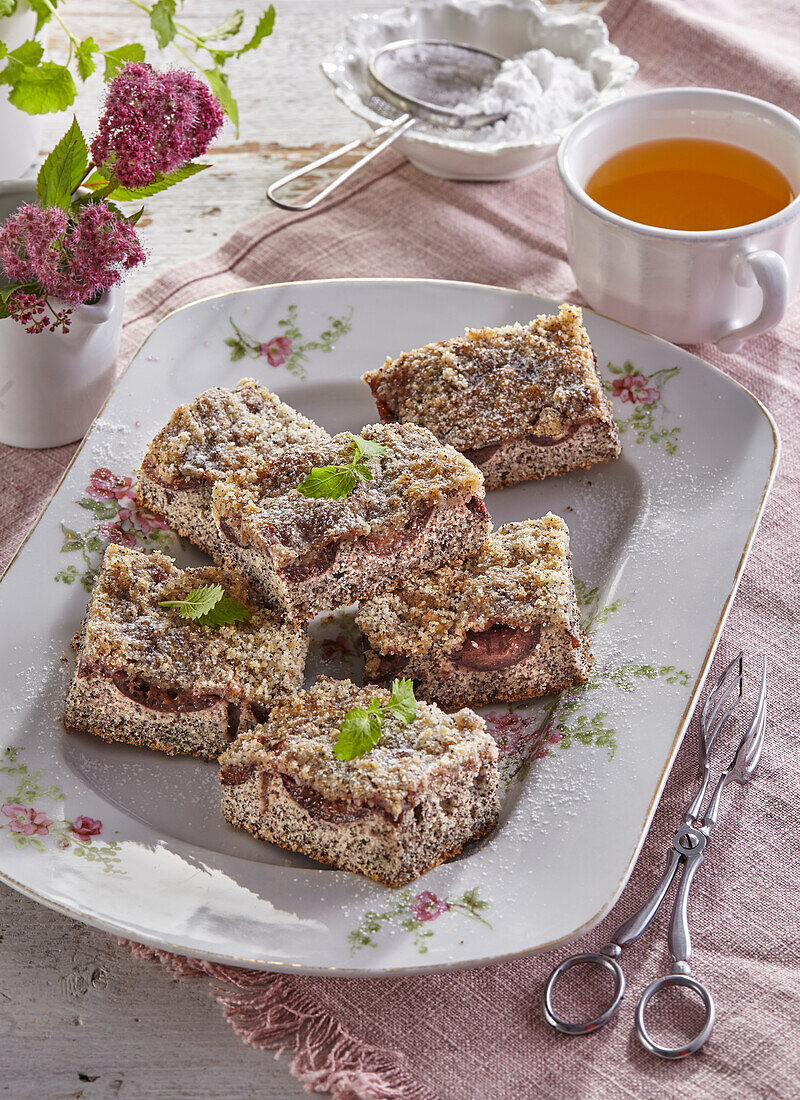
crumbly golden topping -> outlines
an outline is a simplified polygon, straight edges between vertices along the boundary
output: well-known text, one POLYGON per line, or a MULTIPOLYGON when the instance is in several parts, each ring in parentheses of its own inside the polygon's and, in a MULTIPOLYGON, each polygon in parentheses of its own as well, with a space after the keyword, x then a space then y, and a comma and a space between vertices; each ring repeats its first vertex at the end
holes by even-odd
POLYGON ((79 658, 81 666, 143 679, 156 686, 203 694, 220 694, 234 702, 243 699, 267 704, 276 693, 291 690, 302 682, 307 645, 304 629, 284 623, 277 613, 264 607, 247 584, 217 567, 178 569, 171 558, 156 551, 150 554, 110 544, 105 552, 101 570, 94 587, 82 631, 79 658), (216 583, 251 610, 251 620, 219 627, 203 626, 181 618, 176 608, 160 608, 159 601, 184 599, 194 587, 216 583))
POLYGON ((457 775, 464 770, 473 775, 483 763, 497 761, 497 747, 482 718, 466 708, 448 716, 435 705, 417 701, 417 718, 406 727, 389 716, 384 720, 378 745, 365 755, 350 761, 336 760, 333 751, 345 713, 356 706, 367 707, 372 697, 388 703, 390 692, 380 688, 360 688, 350 682, 320 677, 312 688, 281 701, 272 711, 266 724, 240 736, 220 759, 220 765, 257 763, 269 771, 278 772, 332 800, 348 799, 358 804, 383 809, 396 818, 405 807, 416 805, 428 787, 442 777, 457 775))
POLYGON ((399 422, 412 421, 427 427, 441 440, 462 449, 472 449, 532 434, 557 440, 576 421, 587 419, 613 420, 598 376, 590 340, 582 322, 582 312, 577 306, 562 304, 557 315, 541 315, 526 325, 518 323, 499 328, 468 329, 465 335, 413 350, 361 377, 399 422))
POLYGON ((166 485, 183 479, 201 479, 211 481, 228 472, 262 463, 288 446, 329 438, 324 430, 283 402, 253 379, 244 378, 231 390, 216 387, 203 392, 191 402, 178 406, 167 424, 152 440, 142 464, 142 469, 166 485))
POLYGON ((539 519, 506 524, 490 535, 479 554, 461 565, 444 567, 433 573, 411 574, 400 578, 392 588, 361 603, 356 621, 373 648, 384 654, 424 654, 434 646, 450 649, 459 648, 467 631, 482 631, 498 624, 525 629, 541 623, 577 629, 577 611, 570 561, 568 528, 562 519, 550 513, 539 519))
POLYGON ((364 537, 383 532, 400 531, 424 509, 444 502, 484 496, 483 477, 479 470, 454 448, 442 445, 427 429, 414 425, 376 425, 364 427, 360 434, 366 439, 377 441, 387 449, 388 455, 365 460, 373 478, 365 483, 359 481, 350 496, 338 500, 305 498, 296 488, 313 467, 346 464, 352 456, 352 441, 346 432, 327 441, 291 448, 270 462, 255 468, 241 470, 215 484, 212 501, 214 518, 234 529, 243 545, 255 545, 267 551, 278 569, 299 557, 318 550, 340 538, 364 537))

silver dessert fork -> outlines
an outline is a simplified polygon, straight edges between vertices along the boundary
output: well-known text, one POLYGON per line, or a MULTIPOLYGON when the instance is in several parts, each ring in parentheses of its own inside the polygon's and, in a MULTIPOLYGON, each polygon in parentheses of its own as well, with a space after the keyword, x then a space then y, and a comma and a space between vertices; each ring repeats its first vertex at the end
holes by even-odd
POLYGON ((625 978, 618 960, 623 947, 636 941, 650 925, 681 865, 684 867, 674 903, 668 934, 669 951, 673 959, 671 972, 656 979, 641 994, 635 1012, 635 1028, 638 1037, 647 1050, 665 1059, 682 1058, 699 1050, 710 1036, 715 1020, 714 1000, 706 987, 690 975, 691 942, 688 924, 688 899, 694 875, 704 859, 710 833, 717 821, 722 793, 731 780, 745 785, 752 778, 760 759, 766 728, 766 657, 762 659, 761 683, 752 719, 730 763, 720 776, 704 814, 700 817, 711 775, 709 755, 723 727, 732 714, 743 694, 743 656, 740 652, 727 667, 706 700, 700 717, 700 787, 673 838, 664 875, 646 903, 617 929, 609 942, 596 953, 581 953, 566 959, 553 970, 545 985, 542 998, 543 1014, 552 1027, 568 1035, 586 1035, 607 1023, 617 1012, 625 992, 625 978), (705 1012, 702 1027, 691 1040, 677 1047, 662 1046, 653 1039, 646 1027, 645 1012, 649 1003, 658 992, 670 986, 682 986, 696 993, 702 1000, 705 1012), (559 1017, 552 1006, 553 990, 560 977, 568 970, 580 965, 597 965, 609 971, 614 979, 613 997, 609 1007, 595 1018, 579 1022, 570 1022, 559 1017))

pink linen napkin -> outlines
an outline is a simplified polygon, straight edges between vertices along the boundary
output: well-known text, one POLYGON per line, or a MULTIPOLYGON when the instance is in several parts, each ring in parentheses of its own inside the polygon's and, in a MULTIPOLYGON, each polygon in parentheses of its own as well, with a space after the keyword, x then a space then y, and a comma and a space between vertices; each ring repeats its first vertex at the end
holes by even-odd
MULTIPOLYGON (((139 957, 157 957, 177 975, 207 975, 227 1017, 245 1040, 259 1047, 294 1050, 292 1070, 313 1091, 329 1091, 340 1100, 505 1100, 509 1098, 674 1098, 678 1100, 744 1100, 751 1097, 795 1098, 800 1094, 800 949, 800 878, 797 805, 800 786, 800 737, 797 730, 800 563, 800 446, 796 422, 800 392, 800 302, 794 302, 780 327, 727 358, 711 346, 695 350, 755 392, 777 419, 785 443, 780 472, 724 635, 711 681, 734 652, 766 653, 771 659, 769 734, 758 776, 748 789, 729 792, 710 858, 695 882, 691 912, 696 972, 713 991, 718 1005, 717 1029, 702 1053, 679 1063, 664 1063, 643 1052, 631 1032, 631 1002, 610 1026, 593 1036, 572 1040, 550 1031, 538 1006, 543 980, 565 949, 484 969, 421 977, 350 979, 277 976, 203 963, 132 946, 139 957)), ((120 361, 124 364, 158 319, 189 301, 252 284, 329 277, 409 276, 460 279, 518 288, 558 298, 577 297, 563 242, 561 193, 552 161, 522 180, 499 184, 456 184, 423 175, 396 156, 388 156, 350 192, 316 215, 267 211, 210 257, 189 263, 159 279, 130 305, 120 361)), ((727 87, 764 97, 800 115, 800 25, 793 0, 611 0, 604 13, 615 43, 642 65, 635 88, 681 84, 727 87)), ((582 944, 593 949, 646 897, 662 870, 665 848, 695 785, 697 731, 691 728, 630 884, 613 913, 582 944)), ((70 447, 35 453, 2 448, 0 552, 7 561, 73 451, 70 447)), ((641 942, 626 950, 625 969, 632 992, 668 969, 664 914, 641 942)))

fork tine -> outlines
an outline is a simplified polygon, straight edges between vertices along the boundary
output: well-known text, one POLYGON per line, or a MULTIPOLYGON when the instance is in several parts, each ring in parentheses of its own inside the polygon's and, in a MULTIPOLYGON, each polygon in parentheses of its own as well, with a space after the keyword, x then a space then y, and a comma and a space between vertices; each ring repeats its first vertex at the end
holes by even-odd
POLYGON ((742 739, 735 755, 731 771, 731 777, 741 784, 747 783, 752 777, 758 765, 765 737, 767 712, 766 695, 766 684, 767 664, 766 657, 763 657, 761 682, 758 697, 750 725, 742 739))
POLYGON ((724 670, 705 702, 700 721, 701 729, 707 750, 712 747, 726 721, 727 721, 742 695, 743 689, 743 653, 740 651, 724 670), (719 712, 731 695, 738 687, 738 692, 718 720, 719 712), (725 687, 731 672, 738 664, 738 673, 725 687))

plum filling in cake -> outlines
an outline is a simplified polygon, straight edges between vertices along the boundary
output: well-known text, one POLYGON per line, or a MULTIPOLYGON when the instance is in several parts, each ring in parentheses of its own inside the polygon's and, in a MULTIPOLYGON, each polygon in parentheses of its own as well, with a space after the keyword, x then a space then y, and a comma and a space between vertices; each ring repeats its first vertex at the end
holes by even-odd
POLYGON ((509 668, 521 662, 533 652, 539 641, 541 631, 539 626, 529 630, 501 625, 496 625, 484 631, 468 631, 462 649, 452 656, 451 661, 459 667, 479 671, 497 671, 509 668))
POLYGON ((310 786, 300 784, 284 773, 281 778, 285 790, 295 803, 301 807, 313 818, 337 824, 356 821, 368 815, 370 811, 369 807, 355 805, 352 801, 345 799, 327 799, 310 786))
POLYGON ((228 764, 220 768, 220 781, 223 786, 239 786, 249 781, 255 773, 256 769, 255 764, 249 763, 239 763, 237 764, 228 764))
MULTIPOLYGON (((212 695, 197 695, 190 692, 160 687, 147 682, 143 679, 131 677, 116 671, 110 678, 119 692, 139 705, 151 710, 168 713, 191 713, 206 709, 218 702, 219 697, 212 695)), ((80 675, 107 676, 100 670, 88 670, 81 670, 80 675)))
POLYGON ((522 437, 511 439, 505 439, 497 443, 474 449, 464 449, 462 453, 472 462, 480 467, 494 457, 502 447, 514 443, 520 443, 527 446, 550 447, 569 441, 576 435, 580 428, 588 424, 598 423, 594 418, 584 418, 576 421, 571 424, 568 430, 559 436, 548 436, 529 434, 522 437))

